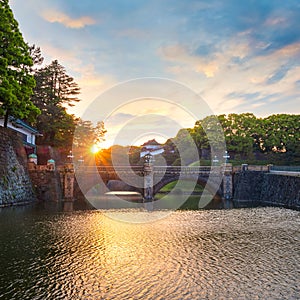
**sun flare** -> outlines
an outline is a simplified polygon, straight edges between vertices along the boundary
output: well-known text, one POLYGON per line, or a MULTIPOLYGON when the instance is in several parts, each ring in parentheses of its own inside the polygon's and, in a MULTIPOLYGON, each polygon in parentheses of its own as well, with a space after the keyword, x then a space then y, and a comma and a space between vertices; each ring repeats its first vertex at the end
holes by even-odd
POLYGON ((100 147, 96 144, 92 145, 92 147, 90 149, 90 151, 94 154, 95 154, 100 151, 100 147))

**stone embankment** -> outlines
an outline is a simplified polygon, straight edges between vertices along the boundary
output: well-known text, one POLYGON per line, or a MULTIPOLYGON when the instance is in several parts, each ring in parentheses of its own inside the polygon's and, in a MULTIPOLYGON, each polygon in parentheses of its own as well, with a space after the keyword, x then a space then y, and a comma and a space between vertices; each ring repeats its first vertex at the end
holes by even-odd
POLYGON ((27 169, 27 162, 26 153, 21 140, 14 131, 1 127, 0 128, 0 207, 12 205, 20 205, 32 202, 36 199, 27 169))
POLYGON ((234 191, 233 202, 235 207, 271 206, 277 206, 300 210, 300 176, 294 176, 282 175, 265 172, 249 171, 244 172, 238 172, 234 174, 234 191))
POLYGON ((62 185, 60 175, 58 171, 56 171, 53 165, 37 165, 33 162, 29 162, 28 165, 29 172, 36 196, 39 201, 46 202, 60 202, 62 199, 62 185))

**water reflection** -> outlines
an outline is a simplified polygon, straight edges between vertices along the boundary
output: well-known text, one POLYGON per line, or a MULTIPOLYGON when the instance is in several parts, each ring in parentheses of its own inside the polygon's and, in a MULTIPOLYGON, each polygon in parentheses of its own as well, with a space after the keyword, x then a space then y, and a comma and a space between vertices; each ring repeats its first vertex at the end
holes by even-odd
MULTIPOLYGON (((33 209, 21 209, 3 210, 0 215, 0 235, 1 239, 0 254, 0 299, 231 299, 298 299, 300 290, 299 281, 300 245, 299 212, 283 209, 267 208, 218 211, 183 211, 171 213, 168 217, 155 222, 142 224, 129 224, 105 217, 101 211, 79 211, 69 214, 47 212, 33 209)), ((134 216, 135 212, 128 210, 111 212, 111 214, 134 216)))

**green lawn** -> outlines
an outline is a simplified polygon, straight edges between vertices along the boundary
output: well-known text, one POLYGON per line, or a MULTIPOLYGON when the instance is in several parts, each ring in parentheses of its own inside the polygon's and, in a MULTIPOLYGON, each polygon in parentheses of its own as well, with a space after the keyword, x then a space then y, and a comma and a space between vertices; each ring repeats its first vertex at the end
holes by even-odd
POLYGON ((203 187, 197 183, 195 187, 195 183, 191 181, 183 180, 179 180, 181 181, 174 181, 164 186, 160 191, 165 192, 169 192, 174 189, 175 185, 176 187, 176 189, 180 189, 182 191, 189 191, 194 190, 194 192, 203 192, 203 187))
POLYGON ((164 198, 164 208, 172 208, 178 204, 179 202, 179 209, 194 210, 199 209, 199 201, 204 188, 200 185, 196 184, 196 187, 194 182, 190 181, 185 181, 181 180, 179 181, 175 181, 168 184, 161 189, 161 193, 157 193, 155 197, 156 199, 160 199, 164 198), (195 193, 199 193, 199 195, 192 195, 187 198, 183 204, 180 204, 184 200, 186 196, 180 193, 187 192, 191 192, 189 191, 194 191, 195 193), (165 194, 171 191, 176 192, 176 198, 174 194, 172 195, 165 194))

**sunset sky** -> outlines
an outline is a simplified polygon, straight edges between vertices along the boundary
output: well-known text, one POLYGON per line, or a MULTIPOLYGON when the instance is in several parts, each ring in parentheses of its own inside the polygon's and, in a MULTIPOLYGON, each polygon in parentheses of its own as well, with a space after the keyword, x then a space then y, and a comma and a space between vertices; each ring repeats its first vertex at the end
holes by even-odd
MULTIPOLYGON (((81 87, 81 102, 69 112, 89 117, 85 112, 99 95, 101 99, 96 106, 99 116, 90 118, 95 121, 103 118, 108 131, 107 140, 112 143, 123 124, 134 121, 131 127, 140 126, 144 115, 148 119, 149 135, 156 135, 166 138, 176 134, 177 128, 171 124, 175 120, 182 126, 192 127, 198 115, 191 107, 185 107, 185 100, 177 103, 175 99, 159 100, 150 100, 154 95, 141 92, 134 95, 147 101, 123 106, 122 101, 134 100, 130 95, 120 94, 116 104, 104 98, 102 93, 123 82, 137 78, 150 77, 170 79, 188 87, 204 99, 214 114, 252 112, 259 117, 277 113, 300 113, 300 2, 296 0, 209 0, 155 0, 151 1, 135 0, 115 0, 110 1, 90 0, 79 1, 71 0, 11 0, 10 4, 26 41, 41 47, 46 65, 56 58, 81 87), (162 125, 161 120, 149 118, 150 114, 163 116, 167 125, 160 131, 158 124, 162 125), (155 122, 156 126, 149 130, 151 122, 155 122), (184 114, 191 114, 190 118, 184 114)), ((120 139, 120 143, 129 144, 143 136, 129 133, 124 134, 128 139, 120 139)), ((156 93, 157 98, 166 98, 167 93, 162 92, 161 97, 156 93)))

